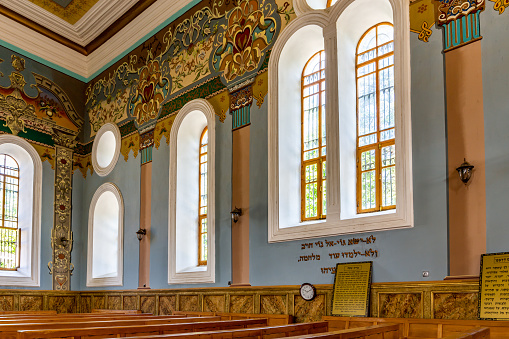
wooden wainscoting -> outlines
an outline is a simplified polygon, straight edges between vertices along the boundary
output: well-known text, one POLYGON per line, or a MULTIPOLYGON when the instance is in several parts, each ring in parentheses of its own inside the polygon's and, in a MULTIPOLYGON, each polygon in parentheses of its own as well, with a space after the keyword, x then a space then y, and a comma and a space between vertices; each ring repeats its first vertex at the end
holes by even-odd
MULTIPOLYGON (((134 309, 158 315, 170 314, 174 311, 191 311, 272 314, 286 314, 294 316, 295 322, 319 321, 325 315, 331 315, 332 285, 316 285, 317 297, 309 302, 302 299, 299 294, 299 286, 240 287, 145 290, 75 291, 68 292, 25 290, 0 290, 0 311, 39 310, 54 310, 61 313, 89 312, 93 309, 102 309, 123 310, 134 309)), ((478 280, 452 280, 450 281, 386 283, 372 283, 371 295, 370 316, 375 317, 458 319, 477 319, 478 280)))

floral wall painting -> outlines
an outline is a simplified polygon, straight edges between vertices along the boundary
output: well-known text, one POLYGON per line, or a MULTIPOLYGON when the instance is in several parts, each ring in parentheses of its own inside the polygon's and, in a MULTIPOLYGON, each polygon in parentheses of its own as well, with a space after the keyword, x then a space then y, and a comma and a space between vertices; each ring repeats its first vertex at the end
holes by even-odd
POLYGON ((152 120, 157 118, 160 110, 160 106, 165 97, 168 92, 169 87, 168 70, 168 66, 164 65, 162 70, 161 60, 162 55, 154 59, 149 51, 146 65, 138 69, 139 77, 135 84, 132 98, 129 103, 129 107, 131 114, 135 119, 135 121, 139 128, 152 120))
POLYGON ((226 81, 225 85, 230 85, 241 81, 246 78, 243 76, 258 70, 264 59, 265 53, 269 46, 275 39, 276 34, 279 29, 280 18, 278 14, 276 5, 268 2, 262 2, 260 3, 256 0, 241 0, 235 8, 227 13, 226 18, 226 23, 221 25, 216 40, 217 47, 211 60, 214 69, 222 74, 222 78, 226 81))
POLYGON ((100 101, 88 111, 88 116, 90 124, 90 137, 93 137, 97 133, 101 126, 108 122, 112 122, 114 123, 128 119, 127 111, 130 94, 130 88, 126 88, 122 89, 118 89, 113 95, 109 96, 106 100, 100 101))
MULTIPOLYGON (((211 0, 199 4, 138 47, 90 83, 86 91, 86 111, 92 127, 85 143, 89 141, 103 124, 110 121, 122 125, 129 121, 133 121, 140 132, 154 127, 157 121, 166 117, 165 104, 217 78, 225 86, 231 86, 257 75, 281 27, 282 16, 287 24, 294 16, 291 2, 278 0, 211 0)), ((220 116, 224 121, 224 112, 220 116)))

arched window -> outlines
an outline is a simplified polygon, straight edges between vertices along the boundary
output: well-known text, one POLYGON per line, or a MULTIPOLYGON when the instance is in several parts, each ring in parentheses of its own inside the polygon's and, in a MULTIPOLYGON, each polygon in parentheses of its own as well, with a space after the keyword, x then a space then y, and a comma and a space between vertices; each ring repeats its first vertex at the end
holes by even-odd
POLYGON ((0 138, 0 204, 1 208, 0 241, 1 260, 7 269, 0 269, 0 286, 40 286, 39 268, 41 267, 40 259, 40 244, 42 189, 42 161, 35 148, 22 138, 4 133, 0 138), (14 246, 15 242, 17 247, 15 256, 14 246), (6 233, 11 233, 7 237, 6 233))
POLYGON ((215 115, 214 108, 206 99, 196 99, 187 103, 180 110, 175 118, 170 133, 169 204, 168 275, 168 284, 215 283, 215 115))
POLYGON ((18 226, 19 176, 19 166, 16 160, 7 154, 0 154, 0 201, 1 205, 0 228, 0 270, 15 270, 19 268, 20 260, 20 240, 21 230, 18 226))
POLYGON ((200 140, 199 170, 200 171, 199 178, 199 201, 198 242, 199 242, 198 247, 199 252, 198 255, 198 265, 207 265, 207 180, 207 174, 208 172, 207 163, 208 130, 206 126, 202 133, 200 140))
POLYGON ((357 108, 357 201, 358 213, 362 213, 392 209, 396 208, 396 183, 395 130, 394 65, 394 31, 391 23, 380 23, 367 30, 359 41, 356 56, 357 108))
POLYGON ((104 183, 97 190, 92 198, 90 206, 88 228, 87 286, 123 286, 123 227, 124 205, 121 193, 117 186, 112 183, 104 183))
POLYGON ((301 191, 302 196, 301 203, 301 220, 307 220, 324 219, 326 215, 326 130, 325 107, 325 52, 322 50, 311 57, 304 68, 302 75, 302 125, 301 180, 302 184, 301 191))

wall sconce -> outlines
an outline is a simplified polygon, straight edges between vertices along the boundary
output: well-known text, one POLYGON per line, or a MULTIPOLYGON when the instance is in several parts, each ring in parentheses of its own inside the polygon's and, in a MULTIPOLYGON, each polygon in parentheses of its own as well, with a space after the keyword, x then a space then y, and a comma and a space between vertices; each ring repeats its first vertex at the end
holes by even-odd
POLYGON ((462 182, 466 185, 470 179, 472 174, 472 169, 473 171, 474 166, 467 162, 465 158, 464 157, 464 162, 457 168, 456 169, 462 182))
POLYGON ((65 248, 66 246, 67 248, 68 242, 69 240, 65 237, 60 237, 59 240, 59 244, 65 248))
POLYGON ((140 228, 137 232, 136 230, 137 237, 140 242, 146 234, 146 229, 144 229, 140 228))
POLYGON ((237 222, 239 218, 242 214, 242 210, 239 208, 235 207, 233 211, 231 211, 232 222, 233 221, 235 223, 237 222))

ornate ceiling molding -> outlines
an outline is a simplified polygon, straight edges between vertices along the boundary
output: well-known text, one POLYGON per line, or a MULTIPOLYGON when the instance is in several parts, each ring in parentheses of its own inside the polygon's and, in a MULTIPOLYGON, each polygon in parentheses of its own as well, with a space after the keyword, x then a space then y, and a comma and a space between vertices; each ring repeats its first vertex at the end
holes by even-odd
MULTIPOLYGON (((35 28, 4 15, 0 15, 0 24, 2 28, 0 32, 0 39, 8 44, 18 48, 34 55, 53 65, 48 65, 51 67, 57 65, 65 72, 84 81, 88 80, 117 57, 122 54, 186 6, 197 1, 193 0, 145 0, 138 3, 135 7, 142 3, 146 7, 148 3, 152 4, 146 8, 138 9, 139 13, 134 13, 134 8, 118 18, 114 25, 102 33, 93 41, 84 48, 70 40, 55 33, 52 33, 61 38, 60 41, 53 36, 39 32, 35 28), (87 51, 89 47, 91 51, 87 51)), ((0 13, 4 14, 1 9, 2 5, 11 0, 0 0, 0 13)), ((38 24, 33 23, 45 29, 47 34, 53 32, 38 24)), ((122 0, 106 0, 116 2, 122 0)), ((14 0, 17 2, 26 0, 14 0)))
POLYGON ((65 38, 70 40, 83 47, 96 38, 119 18, 138 2, 138 0, 101 0, 95 5, 79 20, 73 25, 27 0, 0 0, 1 5, 42 26, 65 38))

